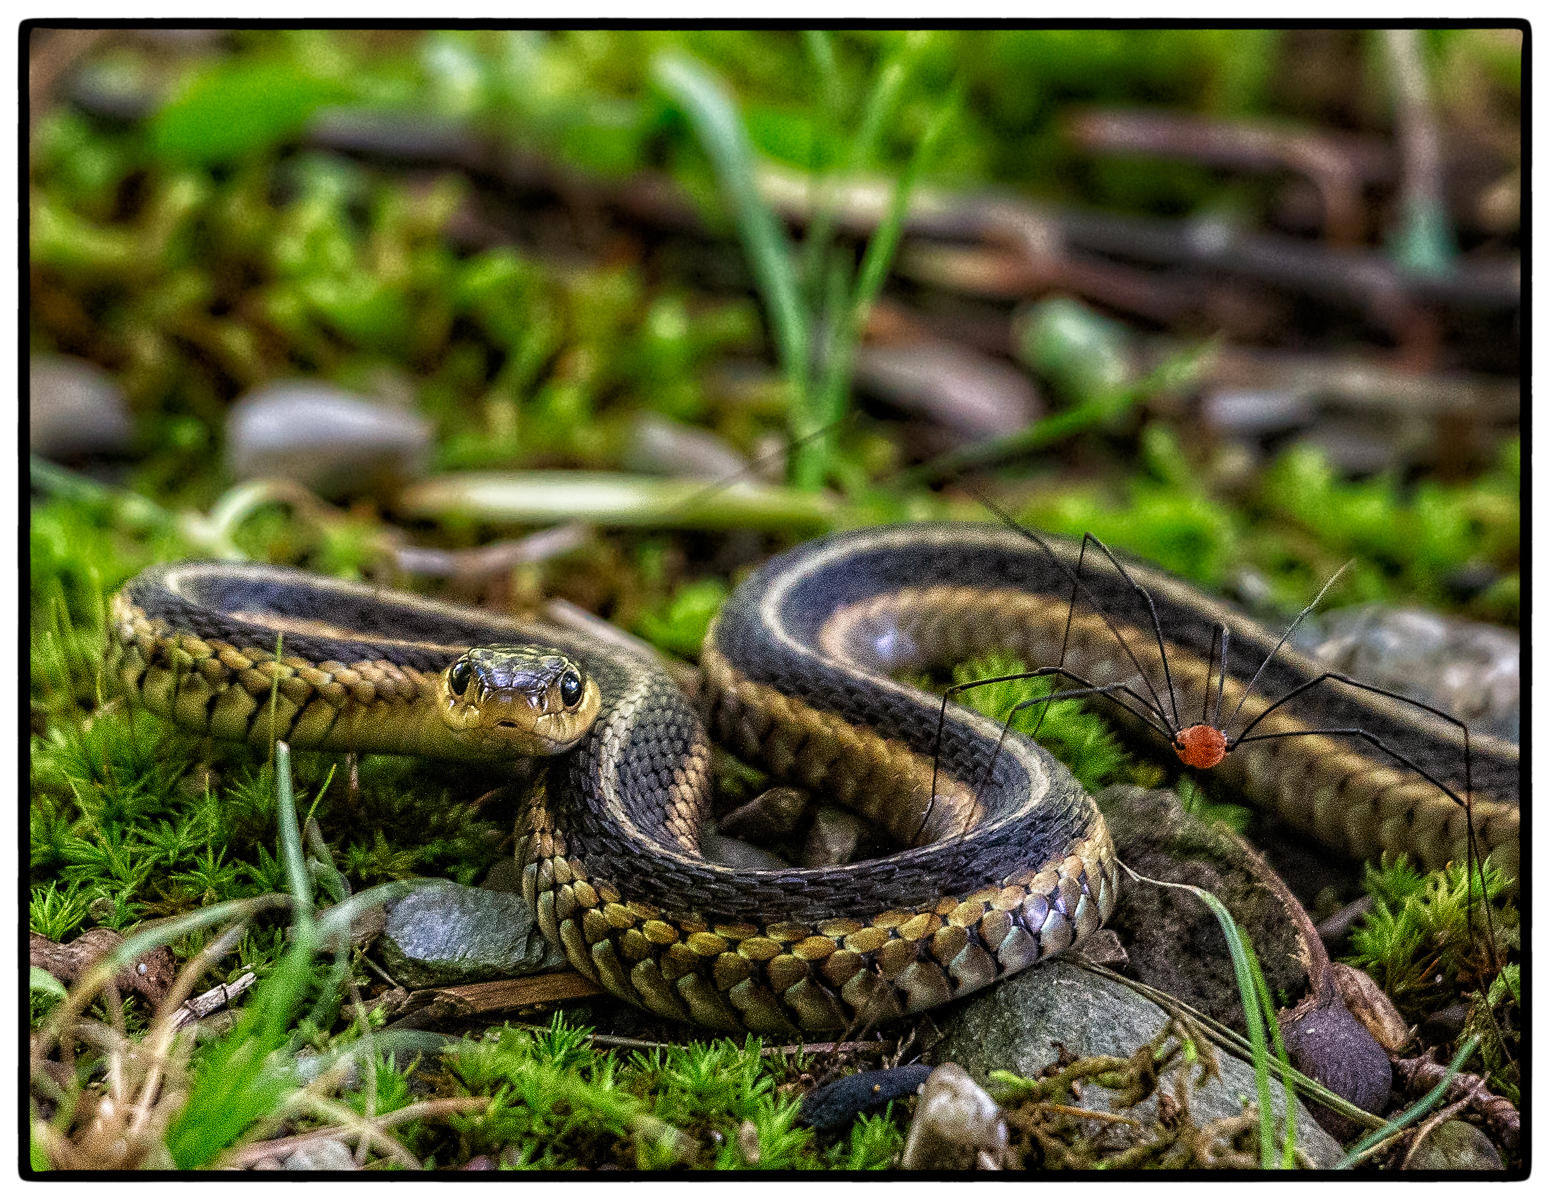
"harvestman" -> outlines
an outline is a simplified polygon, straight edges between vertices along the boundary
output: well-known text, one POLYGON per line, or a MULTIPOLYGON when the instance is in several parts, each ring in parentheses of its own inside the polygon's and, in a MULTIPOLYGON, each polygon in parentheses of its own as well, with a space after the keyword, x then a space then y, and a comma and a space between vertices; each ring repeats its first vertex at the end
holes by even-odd
MULTIPOLYGON (((1327 671, 1296 685, 1247 722, 1234 737, 1227 734, 1267 666, 1350 563, 1339 568, 1292 621, 1250 679, 1231 714, 1222 721, 1230 630, 1218 621, 1212 633, 1200 723, 1186 725, 1180 715, 1159 617, 1151 594, 1137 582, 1102 541, 1090 533, 1084 533, 1074 572, 1041 536, 1020 524, 987 496, 976 497, 1009 528, 1037 546, 1071 580, 1072 588, 1058 665, 950 685, 942 696, 933 755, 932 797, 920 827, 923 831, 937 796, 938 764, 947 703, 956 696, 982 686, 1038 678, 1058 678, 1077 685, 1015 703, 1007 713, 997 753, 1017 712, 1036 705, 1042 706, 1035 736, 1052 702, 1083 697, 1105 697, 1164 738, 1183 764, 1203 771, 1216 767, 1240 744, 1299 736, 1345 736, 1362 739, 1436 787, 1466 812, 1466 880, 1479 870, 1483 895, 1485 880, 1472 816, 1469 729, 1462 720, 1432 705, 1334 671, 1327 671), (1325 727, 1254 733, 1255 727, 1275 710, 1315 687, 1336 682, 1397 701, 1439 717, 1459 729, 1463 738, 1465 788, 1463 797, 1436 776, 1368 730, 1358 727, 1325 727), (1146 608, 1163 672, 1166 704, 1118 627, 1080 577, 1089 544, 1102 554, 1146 608), (1087 598, 1135 669, 1146 695, 1124 681, 1097 685, 1064 666, 1078 594, 1087 598), (1214 711, 1211 702, 1211 668, 1218 667, 1214 711)), ((995 761, 993 755, 980 781, 987 779, 995 761)), ((1490 954, 1496 958, 1492 936, 1490 954)))

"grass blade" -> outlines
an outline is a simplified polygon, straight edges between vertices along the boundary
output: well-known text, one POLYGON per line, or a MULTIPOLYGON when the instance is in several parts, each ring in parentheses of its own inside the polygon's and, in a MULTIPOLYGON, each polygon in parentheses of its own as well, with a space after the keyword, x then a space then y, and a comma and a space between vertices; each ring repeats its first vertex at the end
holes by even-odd
POLYGON ((800 386, 808 374, 808 320, 800 298, 790 241, 756 186, 754 155, 735 104, 716 78, 702 65, 686 55, 669 53, 658 56, 652 66, 653 78, 685 114, 710 159, 720 185, 730 203, 739 232, 769 315, 783 366, 789 380, 800 386))

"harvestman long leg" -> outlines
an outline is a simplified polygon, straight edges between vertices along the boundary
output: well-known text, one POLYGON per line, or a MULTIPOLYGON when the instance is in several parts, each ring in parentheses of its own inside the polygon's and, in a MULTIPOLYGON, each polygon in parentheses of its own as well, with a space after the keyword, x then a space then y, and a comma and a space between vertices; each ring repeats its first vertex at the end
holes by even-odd
POLYGON ((933 749, 933 771, 930 801, 915 836, 917 841, 933 810, 937 791, 941 744, 948 701, 955 696, 979 687, 1045 677, 1067 679, 1081 686, 1020 702, 1009 711, 996 747, 975 790, 985 783, 1000 753, 1014 713, 1035 703, 1048 705, 1054 701, 1090 695, 1106 695, 1118 705, 1170 741, 1174 733, 1166 726, 1166 714, 1148 704, 1146 699, 1124 682, 1104 685, 1096 685, 1060 665, 981 679, 951 686, 944 691, 940 708, 933 749), (1116 697, 1116 693, 1127 695, 1140 706, 1140 711, 1116 697))
MULTIPOLYGON (((1435 786, 1463 809, 1466 815, 1466 877, 1479 870, 1487 925, 1491 923, 1489 904, 1484 901, 1485 877, 1472 812, 1472 755, 1467 723, 1454 715, 1428 703, 1330 670, 1297 685, 1254 717, 1228 745, 1229 751, 1240 744, 1277 738, 1319 734, 1356 737, 1371 744, 1435 786), (1298 730, 1252 735, 1251 730, 1275 709, 1315 687, 1329 682, 1336 682, 1406 704, 1440 718, 1459 729, 1463 740, 1465 793, 1463 797, 1414 761, 1367 731, 1359 728, 1298 730)), ((1488 941, 1494 964, 1495 957, 1494 933, 1488 941)))
POLYGON ((1150 708, 1166 719, 1166 710, 1158 693, 1136 655, 1105 609, 1080 576, 1088 542, 1097 545, 1135 593, 1142 597, 1149 611, 1176 723, 1178 718, 1159 619, 1151 595, 1135 581, 1101 541, 1089 533, 1084 535, 1079 549, 1077 570, 1073 571, 1056 553, 1044 538, 1020 524, 998 504, 987 496, 975 492, 977 499, 1007 527, 1042 550, 1049 559, 1072 583, 1072 592, 1062 644, 1060 666, 1064 665, 1074 613, 1075 597, 1081 591, 1131 662, 1151 696, 1150 708))

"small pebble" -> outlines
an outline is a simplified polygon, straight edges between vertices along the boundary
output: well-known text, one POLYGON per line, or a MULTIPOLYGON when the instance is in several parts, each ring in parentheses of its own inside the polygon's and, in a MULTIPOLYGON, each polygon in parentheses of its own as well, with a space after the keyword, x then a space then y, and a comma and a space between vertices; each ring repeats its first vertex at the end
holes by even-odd
MULTIPOLYGON (((1356 1106, 1376 1115, 1384 1112, 1391 1092, 1392 1070, 1388 1055, 1363 1023, 1353 1016, 1336 996, 1330 1002, 1282 1022, 1283 1039, 1293 1066, 1356 1106)), ((1360 1129, 1348 1119, 1314 1103, 1309 1108, 1317 1122, 1343 1141, 1360 1133, 1360 1129)))
POLYGON ((971 438, 1003 436, 1019 430, 1041 415, 1043 408, 1033 384, 1026 374, 1006 362, 954 342, 913 340, 903 344, 865 344, 857 350, 855 369, 857 385, 902 409, 922 414, 937 423, 971 438))
POLYGON ((867 1071, 845 1076, 816 1088, 803 1098, 800 1121, 815 1130, 832 1133, 849 1127, 858 1116, 883 1109, 889 1102, 914 1095, 931 1075, 932 1067, 917 1063, 894 1068, 867 1071))
POLYGON ((284 1170, 291 1171, 355 1171, 359 1169, 349 1148, 340 1141, 329 1139, 305 1144, 284 1160, 284 1170))
POLYGON ((229 472, 236 478, 278 477, 294 480, 329 498, 344 498, 391 487, 419 475, 427 465, 432 439, 432 425, 418 414, 317 381, 295 380, 267 384, 248 393, 229 410, 226 431, 226 459, 229 472))
POLYGON ((1222 435, 1250 439, 1257 439, 1298 429, 1312 422, 1318 411, 1307 397, 1290 391, 1219 389, 1206 396, 1201 404, 1201 416, 1205 423, 1222 435))
POLYGON ((98 365, 77 358, 58 356, 39 356, 32 359, 29 368, 29 451, 59 462, 88 457, 127 454, 132 448, 134 431, 125 396, 117 381, 98 365))
POLYGON ((1478 1128, 1462 1120, 1449 1120, 1435 1127, 1413 1147, 1403 1163, 1404 1170, 1445 1171, 1502 1171, 1504 1166, 1500 1153, 1488 1137, 1478 1128))
POLYGON ((654 413, 647 413, 639 417, 633 424, 622 463, 628 470, 716 481, 741 477, 749 470, 750 463, 743 455, 715 434, 671 420, 654 413))
POLYGON ((816 811, 804 845, 801 861, 804 867, 818 867, 844 865, 853 860, 862 832, 861 822, 853 815, 840 809, 824 806, 816 811))
POLYGON ((962 1171, 973 1169, 1001 1169, 1008 1140, 1007 1126, 996 1102, 956 1063, 944 1063, 934 1070, 926 1082, 901 1155, 900 1168, 906 1170, 962 1171))
POLYGON ((737 1141, 739 1152, 748 1165, 754 1166, 759 1163, 761 1156, 761 1148, 757 1128, 751 1120, 744 1120, 740 1125, 737 1136, 737 1141))

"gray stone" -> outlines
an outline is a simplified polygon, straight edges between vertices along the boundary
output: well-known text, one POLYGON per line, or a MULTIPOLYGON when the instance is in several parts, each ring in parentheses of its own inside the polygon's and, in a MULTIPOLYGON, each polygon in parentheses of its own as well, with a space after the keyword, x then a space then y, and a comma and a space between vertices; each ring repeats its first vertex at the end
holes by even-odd
POLYGON ((701 854, 710 862, 735 869, 789 869, 791 864, 773 853, 736 838, 724 836, 709 825, 701 829, 699 841, 701 854))
POLYGON ((537 926, 531 909, 520 895, 436 881, 420 886, 388 909, 385 926, 378 943, 386 968, 403 985, 413 988, 506 978, 564 967, 564 955, 549 946, 537 926))
POLYGON ((396 485, 423 472, 433 440, 430 423, 416 413, 320 382, 299 380, 270 383, 248 393, 232 407, 226 423, 226 461, 231 474, 238 478, 279 477, 294 480, 327 497, 341 497, 362 494, 396 485))
MULTIPOLYGON (((944 1021, 945 1038, 931 1050, 935 1060, 956 1062, 981 1082, 994 1070, 1008 1070, 1029 1078, 1060 1058, 1061 1046, 1073 1057, 1108 1055, 1126 1057, 1161 1032, 1169 1018, 1161 1008, 1122 985, 1056 960, 1015 976, 953 1010, 944 1021)), ((1253 1067, 1218 1050, 1221 1077, 1192 1088, 1190 1102, 1193 1116, 1202 1123, 1241 1114, 1257 1098, 1253 1067)), ((1295 1104, 1296 1142, 1316 1166, 1331 1167, 1341 1156, 1341 1147, 1299 1103, 1295 1104)), ((1083 1084, 1083 1106, 1112 1111, 1116 1094, 1096 1085, 1083 1084)), ((1156 1094, 1127 1112, 1143 1120, 1155 1117, 1156 1094)), ((1282 1088, 1277 1084, 1271 1088, 1272 1105, 1279 1119, 1284 1112, 1282 1088)))
POLYGON ((857 385, 902 408, 923 414, 934 421, 970 437, 1002 436, 1019 430, 1041 415, 1044 407, 1029 376, 1008 363, 958 343, 916 338, 901 344, 866 344, 857 349, 855 367, 857 385))
POLYGON ((1001 1170, 1009 1136, 999 1105, 958 1065, 949 1061, 937 1067, 927 1079, 899 1161, 901 1170, 959 1171, 977 1169, 1001 1170))
POLYGON ((289 1171, 354 1171, 359 1169, 349 1148, 342 1142, 330 1138, 309 1143, 299 1148, 284 1160, 283 1169, 289 1171))
POLYGON ((1469 724, 1472 733, 1483 732, 1518 740, 1520 724, 1520 641, 1513 630, 1411 608, 1363 605, 1325 613, 1322 623, 1324 636, 1311 652, 1331 668, 1440 708, 1469 724))
POLYGON ((1430 1171, 1500 1171, 1505 1168, 1498 1149, 1480 1129, 1462 1120, 1449 1120, 1433 1128, 1412 1149, 1403 1165, 1405 1170, 1430 1171))
POLYGON ((818 867, 843 865, 852 861, 862 834, 862 824, 854 815, 841 809, 825 806, 816 811, 805 842, 801 862, 804 867, 818 867))
POLYGON ((116 380, 103 369, 88 361, 62 356, 41 356, 31 359, 29 371, 29 449, 34 453, 55 460, 68 460, 94 455, 126 454, 132 447, 133 427, 125 397, 116 380))

